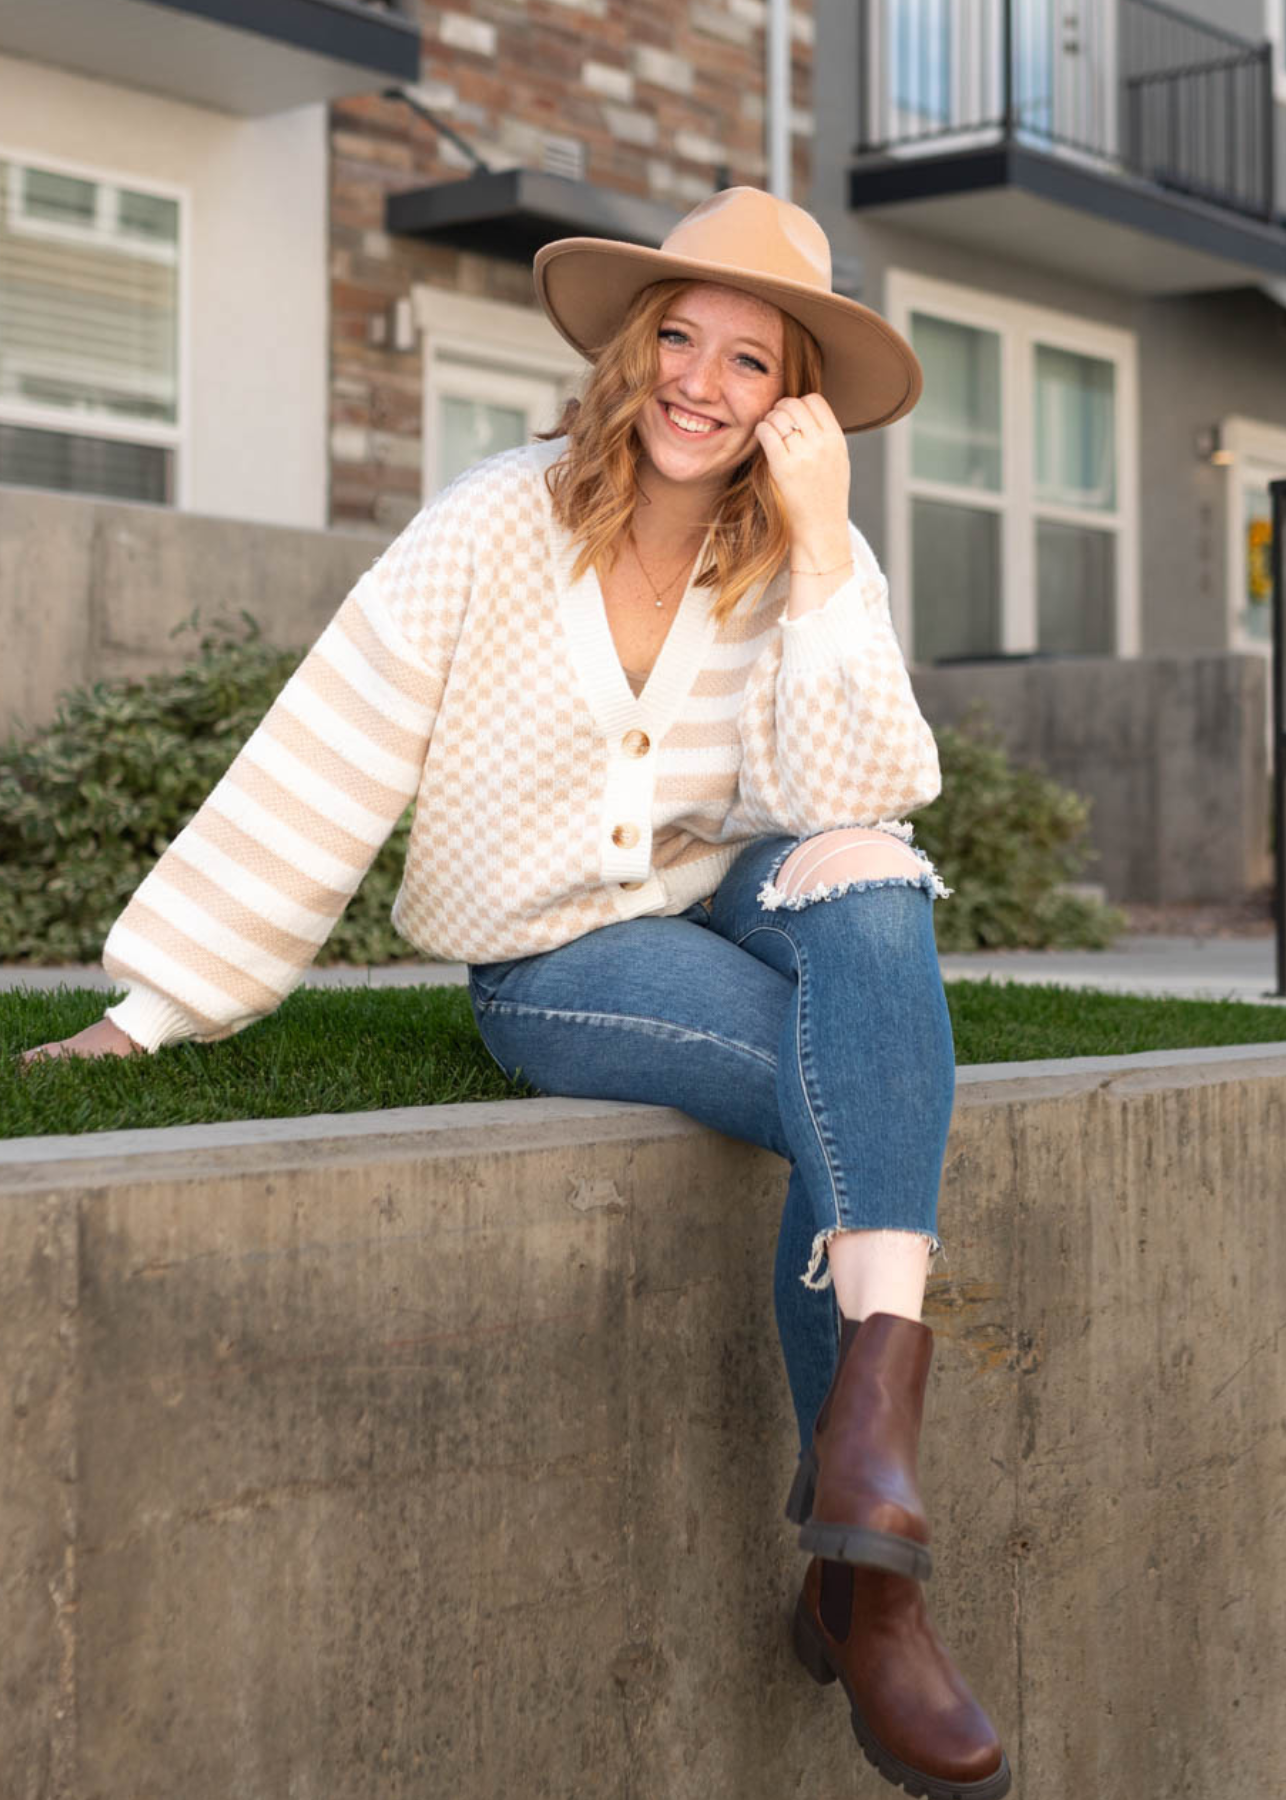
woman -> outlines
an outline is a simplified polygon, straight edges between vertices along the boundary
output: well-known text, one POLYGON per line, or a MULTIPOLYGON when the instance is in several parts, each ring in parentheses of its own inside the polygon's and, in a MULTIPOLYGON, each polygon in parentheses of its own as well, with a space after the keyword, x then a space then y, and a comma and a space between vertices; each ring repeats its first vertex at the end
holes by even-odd
POLYGON ((920 1320, 954 1080, 953 1046, 934 945, 931 905, 946 891, 900 817, 940 791, 936 746, 912 696, 875 557, 848 519, 849 463, 843 432, 889 424, 917 401, 921 374, 909 346, 875 313, 832 292, 826 236, 808 213, 754 189, 734 188, 696 207, 657 251, 586 238, 551 243, 536 257, 536 289, 551 320, 595 365, 560 434, 481 463, 433 500, 362 579, 210 798, 140 887, 108 939, 103 963, 129 990, 103 1021, 43 1053, 126 1054, 189 1036, 216 1040, 265 1015, 297 981, 410 797, 418 805, 394 921, 428 955, 467 962, 477 1024, 495 1060, 546 1092, 672 1104, 725 1132, 773 1148, 792 1165, 777 1258, 776 1309, 802 1446, 788 1512, 811 1556, 795 1616, 795 1648, 816 1680, 843 1682, 861 1745, 883 1774, 934 1800, 998 1800, 1010 1784, 1002 1748, 929 1621, 919 1584, 932 1567, 915 1459, 933 1335, 920 1320))

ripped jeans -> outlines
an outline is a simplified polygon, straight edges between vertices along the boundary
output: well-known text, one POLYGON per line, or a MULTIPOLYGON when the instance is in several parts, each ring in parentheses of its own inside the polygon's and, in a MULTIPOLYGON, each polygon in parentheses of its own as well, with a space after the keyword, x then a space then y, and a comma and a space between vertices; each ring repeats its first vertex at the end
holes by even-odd
POLYGON ((825 1244, 837 1230, 879 1228, 922 1232, 937 1248, 937 1198, 954 1093, 954 1048, 932 926, 934 895, 947 891, 920 851, 906 874, 836 883, 785 896, 775 880, 788 855, 806 840, 778 836, 751 841, 724 877, 709 909, 700 901, 675 917, 644 916, 595 930, 553 951, 469 968, 469 990, 477 1025, 490 1054, 509 1076, 520 1073, 543 1093, 670 1105, 728 1135, 770 1148, 791 1164, 773 1276, 776 1318, 802 1445, 806 1443, 835 1368, 839 1319, 825 1262, 825 1244))

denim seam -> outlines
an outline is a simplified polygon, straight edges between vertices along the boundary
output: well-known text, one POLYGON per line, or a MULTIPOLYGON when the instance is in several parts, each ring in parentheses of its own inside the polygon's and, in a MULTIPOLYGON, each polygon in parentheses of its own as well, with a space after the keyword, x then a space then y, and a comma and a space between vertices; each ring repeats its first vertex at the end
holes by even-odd
POLYGON ((775 1067, 775 1059, 764 1055, 753 1046, 716 1034, 674 1025, 672 1021, 657 1019, 644 1015, 630 1015, 619 1013, 602 1014, 536 1007, 514 1001, 493 1000, 486 1011, 533 1015, 547 1020, 594 1025, 598 1024, 649 1030, 660 1036, 668 1036, 679 1042, 707 1042, 742 1053, 770 1067, 775 1067))
POLYGON ((832 1284, 829 1268, 820 1269, 825 1246, 836 1232, 843 1229, 839 1188, 828 1137, 816 1112, 805 1071, 806 1067, 805 1042, 807 1035, 804 976, 806 961, 802 948, 788 933, 775 926, 757 925, 735 941, 742 947, 750 937, 759 932, 766 932, 785 938, 796 962, 798 997, 795 1052, 801 1087, 813 1126, 815 1137, 822 1154, 830 1184, 835 1226, 815 1236, 808 1268, 800 1279, 805 1287, 813 1291, 823 1291, 832 1284))

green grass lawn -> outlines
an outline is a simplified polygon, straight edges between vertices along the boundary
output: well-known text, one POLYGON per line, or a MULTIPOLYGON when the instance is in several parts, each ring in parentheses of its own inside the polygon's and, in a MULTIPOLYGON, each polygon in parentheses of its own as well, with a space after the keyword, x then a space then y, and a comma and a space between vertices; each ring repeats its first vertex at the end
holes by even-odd
MULTIPOLYGON (((463 987, 434 988, 297 990, 272 1017, 216 1045, 179 1044, 148 1058, 59 1061, 23 1068, 16 1058, 21 1048, 72 1034, 100 1016, 108 997, 85 989, 0 994, 0 1138, 523 1097, 535 1090, 506 1080, 481 1044, 463 987)), ((959 1064, 1028 1060, 1286 1040, 1286 1009, 1234 1002, 1166 1000, 988 980, 949 982, 946 987, 959 1064)))

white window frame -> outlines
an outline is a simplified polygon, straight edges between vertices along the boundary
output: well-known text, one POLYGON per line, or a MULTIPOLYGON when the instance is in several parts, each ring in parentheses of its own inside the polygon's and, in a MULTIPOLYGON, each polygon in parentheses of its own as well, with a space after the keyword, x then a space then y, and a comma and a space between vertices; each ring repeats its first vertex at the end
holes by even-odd
POLYGON ((1225 492, 1227 595, 1227 640, 1230 650, 1271 656, 1271 641, 1252 637, 1242 629, 1240 618, 1246 587, 1246 548, 1244 524, 1244 496, 1251 464, 1257 473, 1262 467, 1277 471, 1269 479, 1286 478, 1286 427, 1239 415, 1230 415, 1220 422, 1220 449, 1232 459, 1226 465, 1227 480, 1225 492))
POLYGON ((1286 0, 1265 0, 1265 35, 1272 47, 1273 87, 1275 100, 1280 105, 1286 105, 1286 0))
POLYGON ((556 333, 543 314, 534 308, 460 294, 430 286, 416 286, 412 291, 413 319, 422 336, 424 381, 422 417, 423 465, 423 497, 427 502, 441 485, 436 465, 438 448, 434 420, 438 394, 460 392, 461 382, 454 366, 464 359, 477 364, 485 397, 498 405, 528 406, 531 382, 552 383, 558 405, 574 390, 587 368, 586 361, 556 333))
POLYGON ((929 480, 911 475, 911 417, 887 428, 886 541, 892 614, 898 635, 909 656, 914 642, 911 609, 911 506, 915 497, 997 511, 1001 516, 1001 651, 1014 654, 1037 650, 1036 523, 1038 519, 1116 531, 1118 542, 1115 655, 1128 658, 1140 654, 1137 334, 895 267, 885 275, 884 313, 909 341, 911 314, 922 310, 950 322, 996 333, 1000 339, 1001 385, 1001 486, 996 492, 929 480), (1117 497, 1112 514, 1037 499, 1033 453, 1034 353, 1037 343, 1112 362, 1115 368, 1117 497))
POLYGON ((189 505, 191 416, 192 201, 189 187, 155 179, 149 174, 67 160, 36 149, 0 142, 0 159, 9 165, 11 227, 31 235, 124 250, 149 259, 177 263, 178 368, 175 423, 127 419, 86 409, 73 411, 0 396, 0 423, 49 431, 66 437, 88 437, 155 446, 170 451, 172 462, 172 509, 181 511, 189 505), (98 217, 93 231, 18 214, 19 170, 14 165, 42 169, 99 184, 98 217), (178 203, 177 246, 150 244, 146 240, 105 235, 104 189, 121 187, 178 203))

